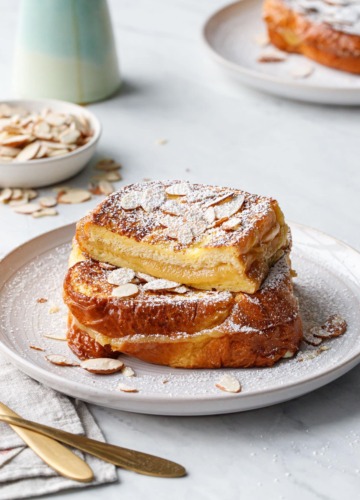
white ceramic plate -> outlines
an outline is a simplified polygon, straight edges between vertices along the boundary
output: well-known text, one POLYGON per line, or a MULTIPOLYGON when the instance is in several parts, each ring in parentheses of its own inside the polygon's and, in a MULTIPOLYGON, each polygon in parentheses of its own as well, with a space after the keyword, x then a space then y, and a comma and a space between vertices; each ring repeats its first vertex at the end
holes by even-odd
POLYGON ((0 102, 13 106, 21 107, 33 112, 40 112, 45 108, 49 108, 55 112, 67 114, 68 113, 77 116, 81 115, 86 117, 93 131, 93 135, 88 143, 63 156, 33 160, 22 162, 0 163, 0 187, 35 188, 57 183, 74 176, 83 169, 95 153, 96 147, 101 135, 101 126, 98 120, 94 114, 84 107, 68 102, 50 99, 38 99, 28 100, 15 99, 11 100, 3 100, 0 102))
POLYGON ((62 354, 75 359, 65 342, 43 338, 44 333, 64 336, 66 327, 66 310, 61 298, 63 278, 66 270, 71 238, 74 233, 74 225, 69 225, 37 237, 13 251, 0 264, 0 349, 18 368, 37 380, 63 393, 103 406, 142 413, 170 415, 195 415, 216 414, 248 410, 273 404, 299 396, 322 386, 343 375, 360 361, 360 254, 343 243, 306 226, 292 225, 294 244, 292 262, 299 275, 296 279, 296 292, 300 300, 304 322, 322 323, 330 314, 339 313, 348 321, 348 331, 344 336, 327 342, 330 349, 313 358, 313 350, 306 350, 293 359, 283 361, 271 368, 257 369, 182 370, 148 364, 123 355, 126 363, 136 371, 137 377, 128 380, 120 374, 105 376, 93 375, 79 368, 54 366, 45 360, 45 354, 62 354), (224 393, 214 386, 224 372, 236 375, 244 388, 240 394, 224 393), (115 390, 120 380, 136 386, 140 392, 128 394, 115 390), (45 352, 32 350, 29 345, 44 347, 45 352), (38 298, 49 299, 44 303, 37 303, 38 298), (49 313, 54 306, 61 309, 57 312, 49 313))
POLYGON ((330 69, 315 63, 299 55, 288 55, 287 61, 278 63, 258 63, 257 58, 264 49, 258 45, 255 40, 258 35, 266 32, 261 12, 262 0, 243 0, 223 8, 210 17, 204 26, 203 33, 205 44, 213 58, 232 79, 259 89, 284 97, 319 103, 346 105, 360 105, 360 76, 330 69), (315 68, 313 73, 309 78, 295 80, 291 74, 292 70, 307 61, 315 68))

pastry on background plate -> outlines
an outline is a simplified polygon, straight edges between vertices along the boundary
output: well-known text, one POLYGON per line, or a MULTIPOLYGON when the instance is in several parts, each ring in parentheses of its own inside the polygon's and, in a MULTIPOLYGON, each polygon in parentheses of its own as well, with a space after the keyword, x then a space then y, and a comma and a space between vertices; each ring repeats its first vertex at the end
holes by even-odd
POLYGON ((356 0, 265 0, 263 7, 263 17, 267 26, 270 41, 278 48, 288 52, 299 53, 317 62, 326 66, 351 73, 360 74, 360 2, 356 0))

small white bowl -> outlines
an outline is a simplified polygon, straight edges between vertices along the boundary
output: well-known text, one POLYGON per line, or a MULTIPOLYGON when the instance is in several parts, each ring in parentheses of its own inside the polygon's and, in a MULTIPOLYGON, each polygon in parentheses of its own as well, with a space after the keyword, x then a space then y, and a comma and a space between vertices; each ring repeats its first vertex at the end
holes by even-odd
POLYGON ((11 106, 20 106, 30 111, 39 112, 45 108, 50 108, 52 111, 60 113, 70 113, 77 116, 82 115, 87 118, 93 131, 93 135, 88 143, 63 156, 33 160, 22 162, 0 163, 0 187, 32 188, 44 186, 60 182, 76 174, 85 167, 95 152, 96 146, 101 134, 101 126, 95 115, 85 108, 72 103, 56 100, 47 99, 31 100, 26 100, 15 99, 0 101, 11 106))

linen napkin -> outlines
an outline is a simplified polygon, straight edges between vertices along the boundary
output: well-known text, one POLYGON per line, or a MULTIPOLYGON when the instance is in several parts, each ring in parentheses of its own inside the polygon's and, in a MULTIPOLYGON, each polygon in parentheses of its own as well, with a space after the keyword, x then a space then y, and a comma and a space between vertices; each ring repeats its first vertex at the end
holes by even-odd
MULTIPOLYGON (((0 500, 12 500, 48 494, 71 488, 80 488, 113 482, 117 480, 116 468, 110 464, 76 450, 75 452, 85 460, 93 470, 95 479, 92 483, 80 483, 60 476, 43 462, 17 435, 7 424, 0 423, 0 500)), ((85 404, 67 397, 33 380, 21 372, 0 356, 0 401, 25 418, 77 434, 82 434, 94 439, 105 441, 102 433, 85 404)))

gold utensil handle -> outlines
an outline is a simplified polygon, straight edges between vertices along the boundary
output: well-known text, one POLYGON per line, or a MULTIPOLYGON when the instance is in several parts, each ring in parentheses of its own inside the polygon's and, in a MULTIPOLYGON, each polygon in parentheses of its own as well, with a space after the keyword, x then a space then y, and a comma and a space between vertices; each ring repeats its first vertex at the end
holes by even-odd
MULTIPOLYGON (((55 440, 23 427, 18 427, 15 421, 9 423, 12 428, 31 449, 48 465, 61 475, 70 479, 82 482, 90 482, 94 478, 92 470, 83 460, 66 447, 55 440)), ((0 412, 4 414, 4 418, 15 419, 21 421, 21 417, 1 402, 0 404, 0 412)))
POLYGON ((0 420, 10 424, 14 424, 40 433, 53 438, 61 442, 79 449, 120 467, 147 475, 170 478, 181 477, 187 474, 184 467, 174 462, 159 457, 98 441, 85 437, 76 435, 50 427, 20 418, 4 415, 0 415, 0 420))

